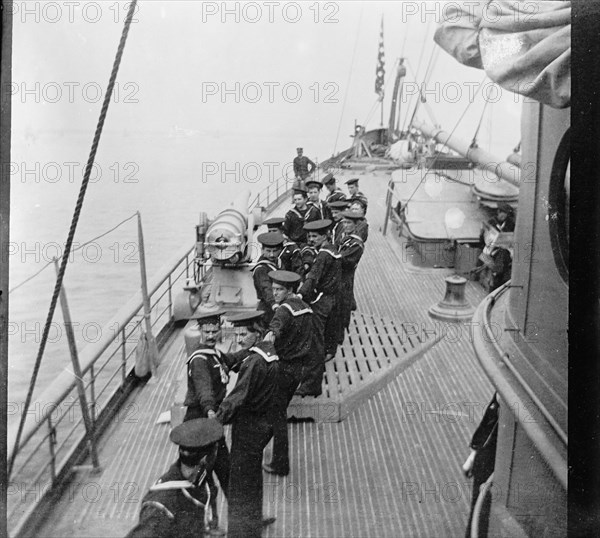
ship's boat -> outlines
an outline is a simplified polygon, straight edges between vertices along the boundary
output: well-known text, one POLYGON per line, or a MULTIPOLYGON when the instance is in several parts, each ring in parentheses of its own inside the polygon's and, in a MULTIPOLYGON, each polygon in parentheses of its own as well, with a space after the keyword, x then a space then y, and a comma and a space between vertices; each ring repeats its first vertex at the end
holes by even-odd
MULTIPOLYGON (((473 494, 460 469, 470 437, 494 392, 500 409, 494 473, 475 497, 472 531, 477 536, 564 536, 566 521, 567 380, 566 343, 569 163, 568 158, 568 102, 560 91, 561 104, 528 100, 522 119, 522 161, 539 163, 533 170, 513 159, 500 165, 446 148, 452 140, 420 122, 410 133, 398 133, 393 117, 388 128, 368 131, 357 125, 353 146, 324 162, 318 174, 332 170, 340 183, 357 176, 370 203, 368 216, 371 232, 355 278, 356 310, 339 353, 326 367, 321 397, 295 397, 290 406, 291 473, 288 478, 265 476, 264 512, 277 517, 277 523, 264 531, 266 536, 455 536, 465 534, 473 494), (512 279, 489 295, 479 282, 467 278, 480 256, 459 259, 480 240, 481 225, 500 202, 518 206, 517 229, 504 246, 513 250, 512 279), (491 184, 484 177, 492 172, 495 179, 491 184)), ((181 400, 186 384, 185 360, 198 339, 194 313, 253 309, 257 300, 249 274, 258 254, 255 238, 266 216, 281 216, 289 206, 292 182, 284 176, 253 197, 243 192, 211 222, 201 214, 194 242, 147 284, 147 297, 135 296, 109 321, 124 330, 85 349, 80 358, 82 379, 91 414, 87 422, 77 381, 64 373, 40 398, 51 405, 26 418, 19 443, 9 452, 11 474, 7 512, 11 536, 122 536, 137 522, 141 496, 176 456, 168 437, 170 426, 181 421, 181 400), (135 373, 147 338, 157 341, 157 363, 135 373)), ((226 325, 220 347, 230 348, 234 331, 226 325)), ((226 526, 224 502, 220 498, 219 519, 226 526)))

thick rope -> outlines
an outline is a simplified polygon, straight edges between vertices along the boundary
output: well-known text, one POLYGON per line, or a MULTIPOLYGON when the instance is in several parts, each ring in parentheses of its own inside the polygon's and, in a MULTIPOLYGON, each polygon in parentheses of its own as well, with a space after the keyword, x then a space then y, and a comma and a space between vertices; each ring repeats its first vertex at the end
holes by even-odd
POLYGON ((108 108, 112 94, 134 12, 137 4, 137 0, 131 0, 109 81, 92 145, 74 212, 58 274, 56 283, 43 332, 41 341, 25 403, 23 412, 20 420, 14 447, 8 467, 8 477, 10 478, 16 456, 17 456, 21 437, 39 371, 49 332, 62 284, 72 244, 90 177, 108 108))
MULTIPOLYGON (((110 229, 103 233, 89 240, 75 248, 70 252, 74 252, 83 248, 89 244, 109 234, 128 221, 136 217, 137 213, 134 213, 129 217, 125 219, 110 229)), ((9 294, 13 293, 16 290, 21 287, 41 273, 45 269, 51 264, 52 264, 54 260, 55 259, 51 260, 38 271, 34 274, 29 277, 9 290, 9 294)))

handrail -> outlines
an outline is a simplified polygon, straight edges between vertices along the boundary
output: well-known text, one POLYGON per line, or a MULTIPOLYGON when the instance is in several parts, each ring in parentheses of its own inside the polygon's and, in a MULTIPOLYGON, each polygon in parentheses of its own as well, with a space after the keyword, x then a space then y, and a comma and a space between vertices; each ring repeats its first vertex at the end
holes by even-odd
MULTIPOLYGON (((46 476, 50 485, 54 487, 56 479, 64 474, 74 451, 87 438, 79 406, 79 400, 73 397, 76 385, 72 372, 64 371, 35 400, 44 404, 41 409, 36 408, 36 413, 27 414, 18 448, 14 446, 17 429, 16 425, 12 426, 7 437, 13 441, 9 448, 8 458, 14 458, 15 464, 9 484, 37 483, 46 476)), ((142 321, 143 307, 141 291, 137 291, 103 327, 100 340, 85 347, 80 354, 81 374, 92 411, 92 421, 95 425, 106 408, 125 381, 127 373, 131 371, 137 341, 136 334, 142 321)), ((149 282, 149 293, 151 306, 153 331, 156 335, 172 322, 173 304, 174 295, 171 291, 193 273, 195 244, 179 251, 149 282)), ((270 209, 292 190, 293 182, 287 172, 258 193, 250 205, 250 211, 257 208, 270 209)), ((19 529, 42 499, 38 498, 30 502, 31 508, 25 508, 20 504, 7 506, 10 526, 19 529)))
MULTIPOLYGON (((72 379, 73 374, 69 372, 63 372, 56 378, 51 387, 45 390, 37 399, 46 403, 40 416, 33 417, 29 416, 26 422, 19 448, 20 450, 36 431, 40 429, 45 420, 57 409, 53 404, 58 405, 75 387, 75 383, 72 379)), ((120 330, 107 330, 98 343, 87 345, 80 354, 82 375, 85 375, 93 366, 106 350, 120 335, 120 330)), ((105 325, 106 329, 113 327, 123 328, 138 314, 142 307, 141 292, 137 292, 105 325)), ((178 253, 174 260, 165 265, 170 268, 166 274, 162 271, 157 273, 166 275, 162 277, 155 277, 151 282, 149 296, 153 296, 183 261, 188 260, 188 266, 191 262, 189 257, 194 248, 186 247, 184 254, 178 253)), ((10 447, 8 456, 12 455, 14 447, 10 447)), ((9 432, 10 440, 12 432, 9 432)))

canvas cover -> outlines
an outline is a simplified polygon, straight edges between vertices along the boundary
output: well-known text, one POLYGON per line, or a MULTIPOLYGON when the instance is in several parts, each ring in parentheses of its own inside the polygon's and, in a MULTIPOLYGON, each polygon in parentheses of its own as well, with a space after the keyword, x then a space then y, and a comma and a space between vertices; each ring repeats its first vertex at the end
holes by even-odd
POLYGON ((446 5, 443 12, 444 20, 437 29, 434 38, 437 44, 463 64, 472 67, 484 69, 489 78, 503 88, 532 98, 544 104, 557 108, 570 107, 571 81, 570 61, 571 57, 571 3, 560 1, 523 2, 519 1, 493 0, 480 2, 450 3, 446 5))

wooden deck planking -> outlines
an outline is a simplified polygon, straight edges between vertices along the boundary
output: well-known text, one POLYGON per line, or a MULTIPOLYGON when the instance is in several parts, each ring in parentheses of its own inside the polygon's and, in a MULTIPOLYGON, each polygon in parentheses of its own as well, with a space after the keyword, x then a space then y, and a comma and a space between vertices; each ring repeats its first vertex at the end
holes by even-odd
MULTIPOLYGON (((451 536, 463 534, 469 501, 460 470, 470 435, 492 391, 474 356, 465 337, 456 343, 444 338, 412 363, 384 388, 362 404, 344 422, 302 422, 289 424, 292 473, 285 479, 265 474, 264 515, 277 515, 278 521, 264 533, 268 537, 291 536, 451 536), (481 402, 474 420, 465 415, 420 414, 424 410, 434 410, 436 404, 481 402), (461 497, 452 502, 443 498, 442 487, 460 483, 461 497), (422 490, 438 486, 439 495, 422 490), (422 502, 410 488, 418 487, 422 502), (417 409, 419 415, 406 414, 417 409)), ((407 354, 431 339, 441 326, 427 317, 427 308, 442 298, 445 286, 441 270, 432 272, 405 270, 400 255, 378 231, 377 212, 373 212, 369 238, 355 281, 358 311, 354 313, 347 341, 337 354, 343 359, 326 365, 326 390, 331 398, 339 395, 340 386, 351 391, 357 379, 365 378, 402 361, 407 354)), ((41 536, 122 536, 136 521, 140 503, 124 503, 122 490, 119 504, 109 497, 111 483, 138 485, 138 500, 177 455, 168 438, 168 425, 154 425, 159 413, 168 409, 182 377, 183 344, 174 337, 167 347, 165 366, 156 386, 139 391, 140 420, 132 425, 116 421, 100 454, 105 469, 100 477, 78 476, 102 485, 104 505, 82 504, 79 495, 75 495, 77 502, 63 501, 55 517, 43 530, 41 536), (125 439, 123 451, 114 439, 125 439)), ((484 295, 469 282, 467 296, 478 300, 484 295)), ((225 525, 225 504, 220 502, 220 517, 225 525)), ((328 410, 320 410, 324 418, 330 417, 328 410)), ((320 407, 315 398, 311 404, 320 407)))

